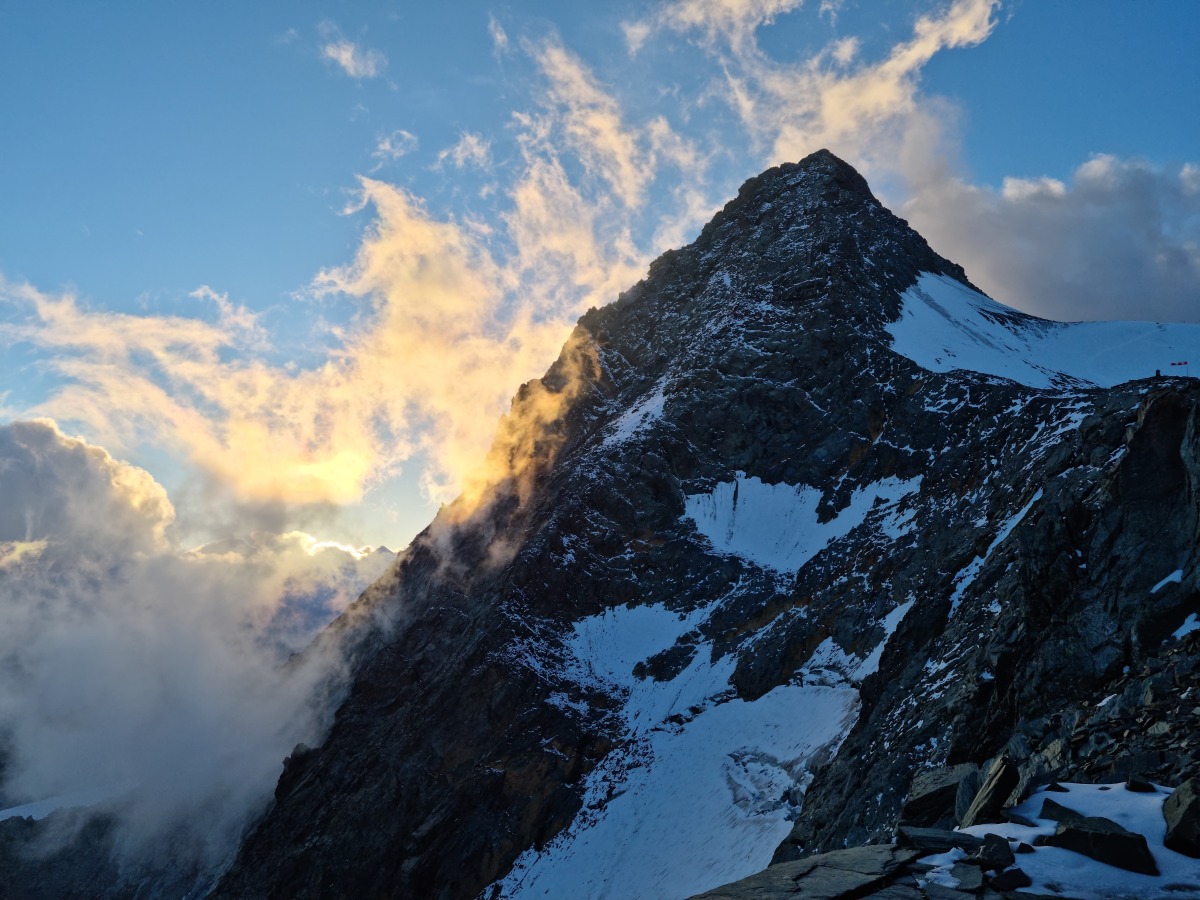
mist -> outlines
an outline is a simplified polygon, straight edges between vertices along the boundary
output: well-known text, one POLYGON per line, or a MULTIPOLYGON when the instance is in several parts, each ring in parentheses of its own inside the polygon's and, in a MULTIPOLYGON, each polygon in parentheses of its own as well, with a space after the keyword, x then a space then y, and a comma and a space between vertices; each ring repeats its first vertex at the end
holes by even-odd
POLYGON ((163 488, 148 474, 44 420, 0 425, 0 623, 0 728, 7 750, 0 789, 0 808, 40 803, 39 816, 54 806, 80 805, 116 816, 120 854, 130 860, 170 854, 173 864, 212 867, 233 850, 243 829, 265 807, 284 760, 298 742, 319 743, 330 713, 325 688, 344 665, 334 649, 291 656, 392 563, 392 554, 321 542, 303 533, 255 534, 183 552, 172 540, 174 509, 163 488))

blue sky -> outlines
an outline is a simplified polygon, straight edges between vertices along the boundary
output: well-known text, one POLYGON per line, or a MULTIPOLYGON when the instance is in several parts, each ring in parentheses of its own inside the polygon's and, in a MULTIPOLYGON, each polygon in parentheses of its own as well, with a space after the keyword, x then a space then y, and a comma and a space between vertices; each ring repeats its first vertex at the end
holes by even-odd
POLYGON ((0 11, 0 306, 0 410, 7 421, 42 415, 148 470, 171 493, 179 533, 195 541, 251 530, 302 528, 342 541, 402 546, 461 485, 518 383, 545 370, 580 311, 615 298, 660 251, 687 241, 743 180, 770 164, 828 146, 862 169, 882 198, 1000 301, 1054 318, 1200 319, 1200 7, 1188 2, 1043 3, 749 0, 599 3, 458 3, 445 10, 418 3, 163 4, 3 3, 0 11))

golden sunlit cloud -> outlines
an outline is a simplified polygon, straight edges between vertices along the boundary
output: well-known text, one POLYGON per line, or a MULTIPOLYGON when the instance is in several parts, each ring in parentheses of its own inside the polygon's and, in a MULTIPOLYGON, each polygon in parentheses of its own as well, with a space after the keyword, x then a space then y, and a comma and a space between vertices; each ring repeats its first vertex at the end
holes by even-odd
MULTIPOLYGON (((337 342, 322 364, 307 369, 267 361, 271 349, 255 315, 206 286, 193 295, 216 306, 216 319, 129 315, 89 309, 70 294, 50 295, 27 285, 0 284, 4 299, 24 306, 30 318, 8 335, 53 352, 53 367, 67 382, 33 412, 77 423, 110 447, 125 452, 142 443, 168 447, 244 502, 352 503, 418 453, 427 461, 421 480, 427 497, 443 503, 456 497, 471 471, 474 485, 520 472, 519 450, 533 452, 539 437, 514 433, 517 423, 544 430, 572 391, 529 392, 519 415, 510 416, 497 446, 508 472, 479 468, 516 386, 542 373, 561 348, 575 318, 590 305, 604 304, 642 273, 648 256, 633 244, 627 225, 605 198, 619 188, 625 207, 643 202, 645 177, 638 167, 657 151, 678 160, 690 151, 661 120, 639 133, 623 126, 616 104, 575 59, 555 44, 546 44, 537 57, 550 85, 541 111, 519 119, 520 173, 508 191, 510 207, 502 220, 511 249, 498 261, 483 228, 432 217, 409 192, 383 181, 362 177, 353 210, 369 208, 374 216, 351 262, 318 272, 310 289, 316 297, 356 297, 367 304, 358 320, 336 333, 337 342), (571 183, 558 156, 562 141, 587 163, 586 185, 571 183)), ((447 157, 456 164, 485 161, 488 144, 468 133, 447 157)))
MULTIPOLYGON (((1081 167, 1072 189, 1053 179, 1010 179, 999 193, 973 188, 953 176, 953 109, 920 91, 921 70, 938 52, 985 41, 996 25, 997 0, 958 0, 916 20, 909 35, 875 57, 866 56, 856 36, 841 35, 808 59, 774 60, 756 42, 758 28, 800 7, 800 0, 677 0, 624 27, 631 51, 642 50, 662 30, 695 38, 717 73, 696 102, 724 102, 741 127, 705 142, 683 133, 658 109, 640 119, 556 36, 511 41, 494 17, 488 23, 496 52, 526 52, 541 80, 526 109, 511 115, 514 156, 494 160, 493 137, 466 130, 435 158, 438 169, 485 169, 488 195, 501 204, 488 226, 475 218, 436 217, 404 187, 363 176, 350 209, 372 215, 351 261, 318 272, 307 292, 317 298, 351 299, 363 310, 351 323, 320 339, 333 347, 315 365, 286 364, 256 314, 207 286, 193 293, 216 311, 210 318, 130 315, 90 309, 69 293, 50 295, 27 285, 0 283, 0 297, 26 310, 25 322, 5 327, 5 336, 44 350, 64 386, 29 413, 70 422, 120 453, 146 443, 176 452, 243 503, 349 504, 418 459, 425 496, 444 503, 457 495, 495 438, 496 424, 518 385, 543 373, 585 308, 606 304, 639 278, 652 257, 689 239, 723 200, 727 186, 714 184, 713 161, 747 141, 767 164, 797 158, 826 145, 902 195, 892 199, 945 252, 983 274, 983 285, 1016 302, 1046 266, 1032 247, 1028 260, 1008 257, 997 277, 981 258, 997 244, 982 221, 1022 220, 1017 234, 1084 221, 1082 197, 1117 209, 1144 173, 1106 157, 1081 167)), ((382 66, 327 25, 322 34, 330 60, 367 78, 382 66)), ((1194 282, 1195 246, 1169 242, 1153 248, 1173 286, 1194 282)), ((1154 227, 1165 235, 1199 195, 1194 165, 1169 182, 1179 207, 1154 227)), ((570 390, 510 418, 550 430, 570 390)), ((415 137, 399 129, 375 147, 376 159, 395 158, 415 146, 415 137)), ((538 436, 501 436, 498 445, 530 450, 538 436)))

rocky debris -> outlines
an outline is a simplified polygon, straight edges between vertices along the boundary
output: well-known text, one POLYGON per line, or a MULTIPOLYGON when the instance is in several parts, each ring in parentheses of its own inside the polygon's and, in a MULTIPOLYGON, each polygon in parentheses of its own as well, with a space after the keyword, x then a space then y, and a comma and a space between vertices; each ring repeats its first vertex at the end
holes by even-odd
POLYGON ((969 862, 985 870, 995 872, 1003 871, 1015 863, 1015 857, 1008 841, 1002 837, 993 833, 986 833, 983 839, 983 845, 971 857, 969 862))
POLYGON ((1200 778, 1192 777, 1179 786, 1164 803, 1163 812, 1167 827, 1164 843, 1168 848, 1191 857, 1200 858, 1200 778))
MULTIPOLYGON (((756 875, 696 896, 695 900, 773 900, 787 898, 803 898, 807 900, 839 900, 852 897, 887 897, 878 892, 893 885, 901 877, 903 868, 918 857, 917 851, 890 845, 875 845, 830 852, 796 862, 774 865, 756 875)), ((914 885, 899 885, 910 890, 907 896, 920 898, 914 885)))

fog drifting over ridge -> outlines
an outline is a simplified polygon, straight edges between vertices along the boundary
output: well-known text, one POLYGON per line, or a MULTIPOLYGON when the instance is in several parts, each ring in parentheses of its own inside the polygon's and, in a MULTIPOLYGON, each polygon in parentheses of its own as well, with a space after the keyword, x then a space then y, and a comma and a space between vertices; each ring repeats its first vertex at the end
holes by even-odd
POLYGON ((104 800, 97 809, 117 812, 124 850, 141 855, 170 836, 172 855, 210 865, 230 850, 242 828, 267 800, 287 754, 298 741, 319 739, 328 710, 319 707, 317 689, 342 664, 335 654, 311 653, 286 668, 283 663, 389 565, 393 555, 321 544, 305 534, 266 535, 183 553, 171 540, 172 507, 163 489, 143 470, 119 461, 98 447, 65 435, 51 421, 26 421, 0 426, 0 654, 0 731, 6 748, 0 808, 59 797, 104 800))

